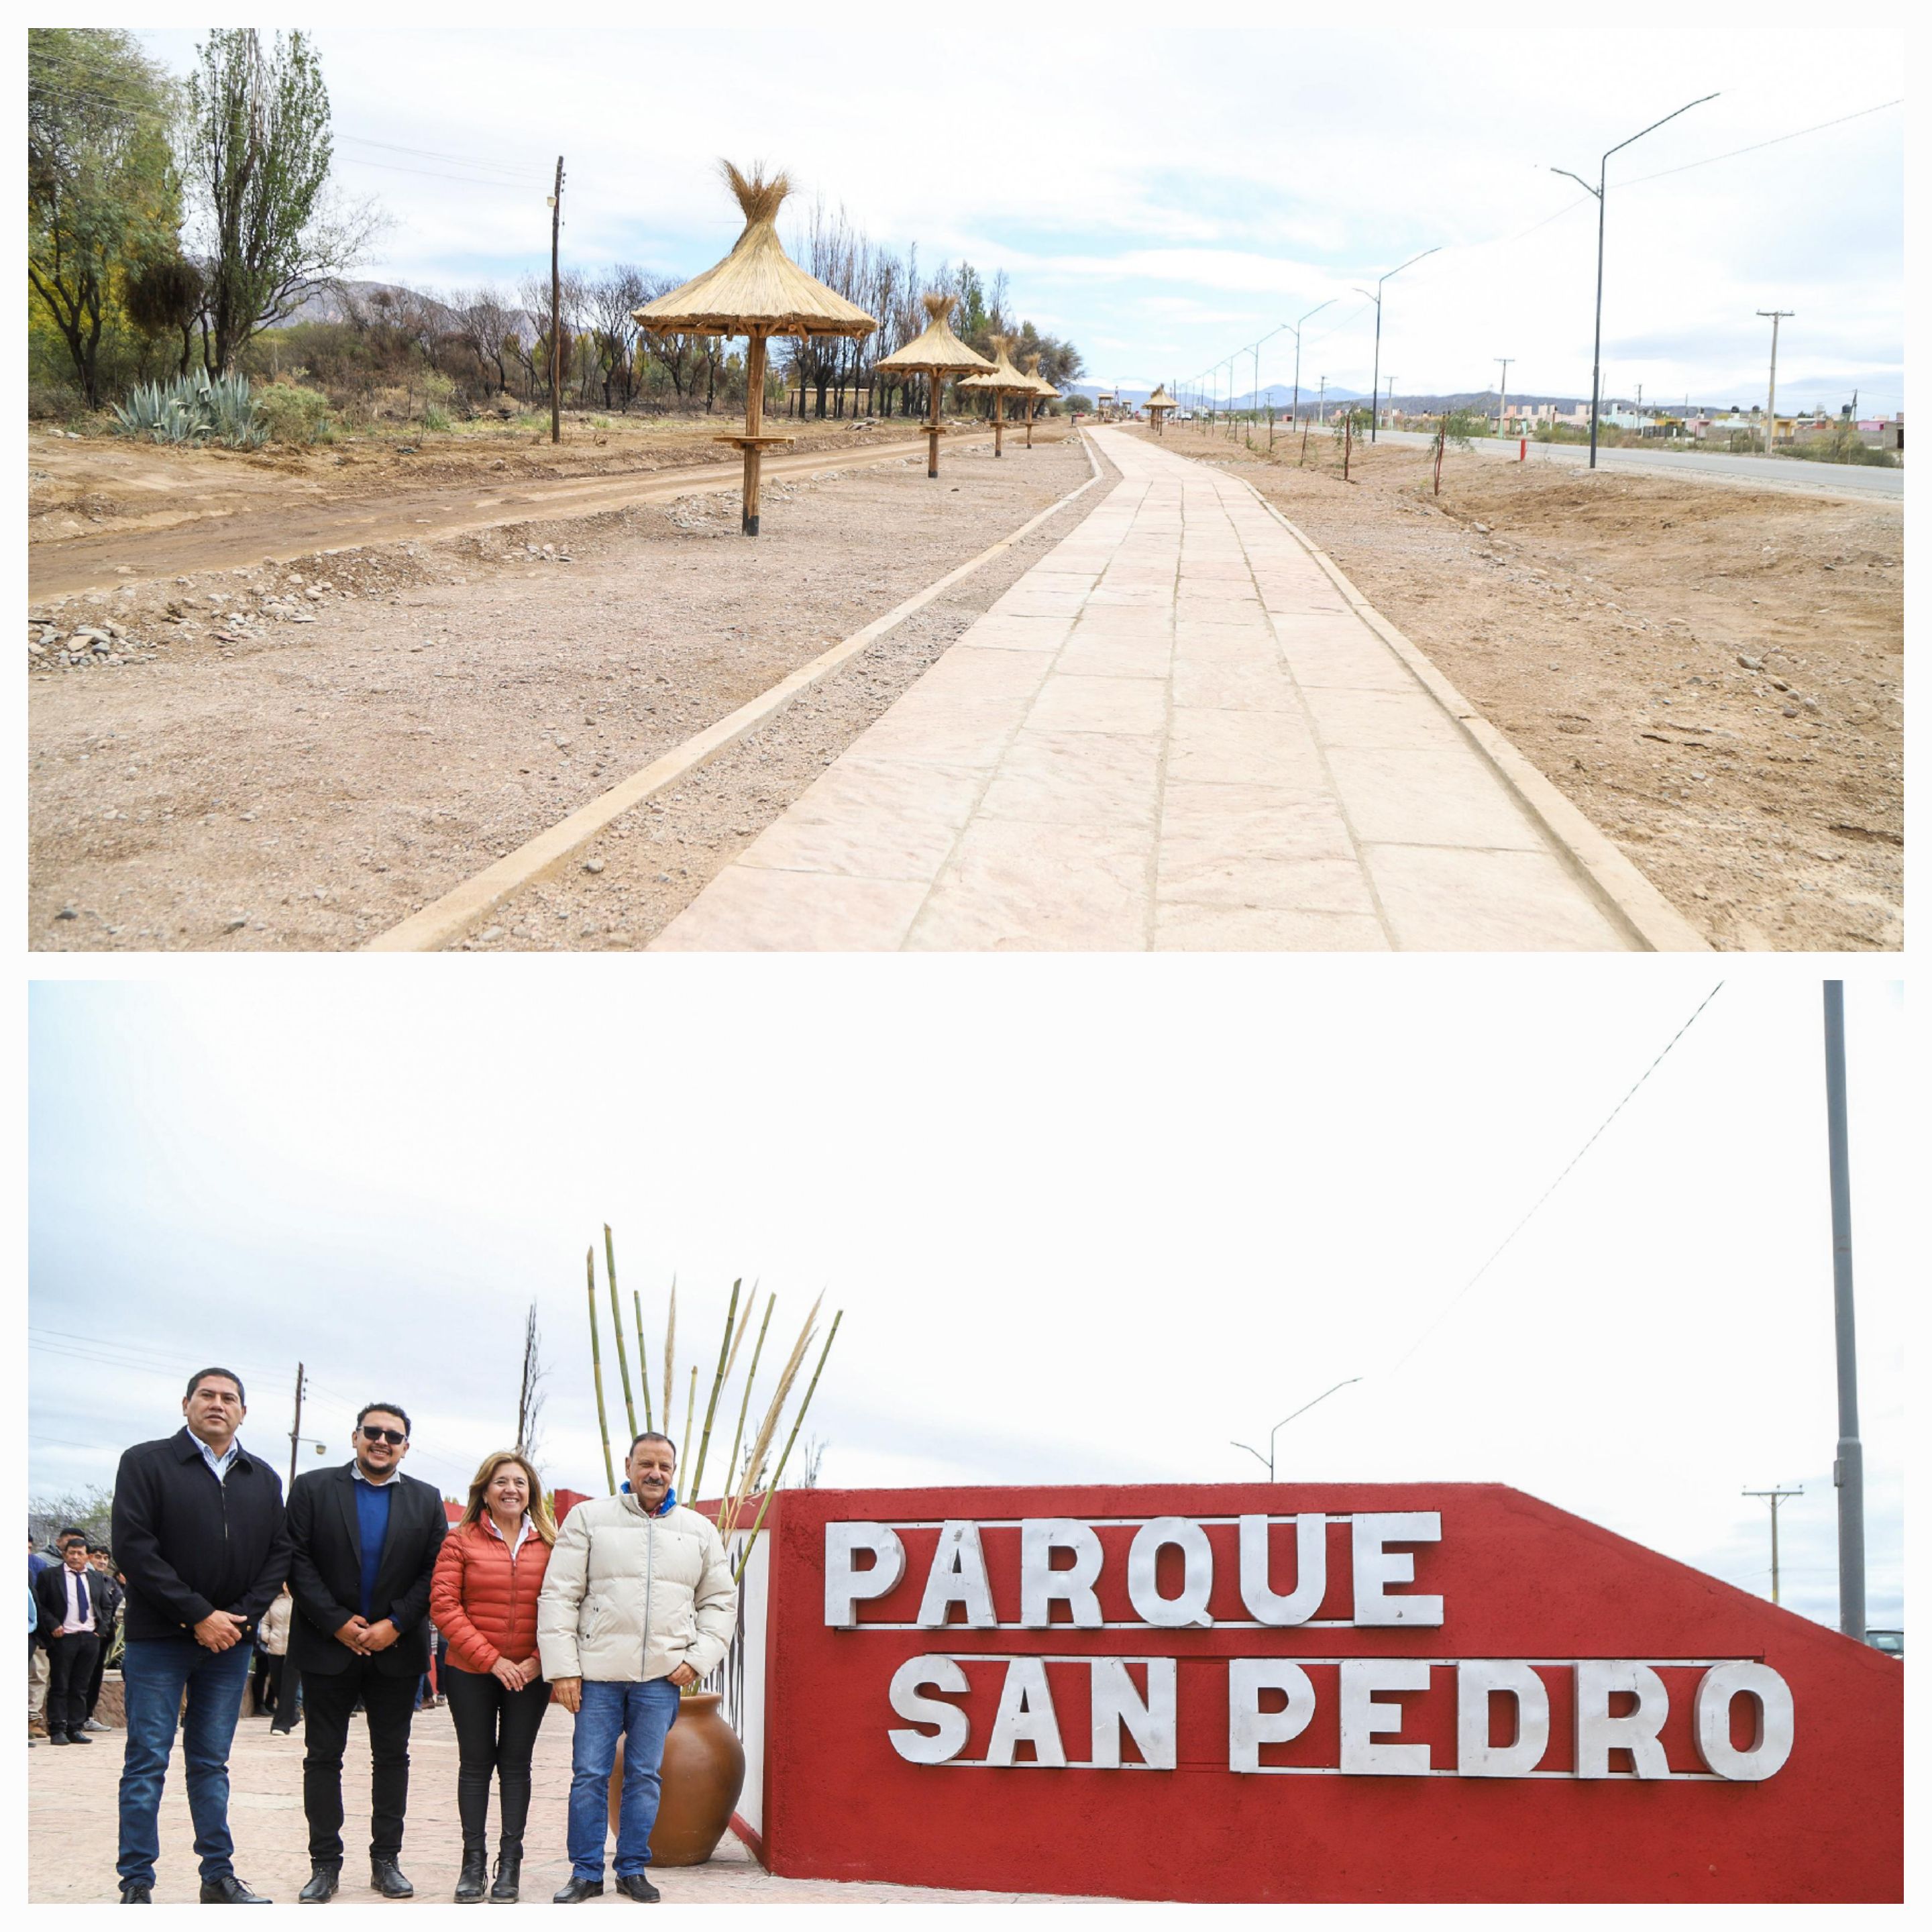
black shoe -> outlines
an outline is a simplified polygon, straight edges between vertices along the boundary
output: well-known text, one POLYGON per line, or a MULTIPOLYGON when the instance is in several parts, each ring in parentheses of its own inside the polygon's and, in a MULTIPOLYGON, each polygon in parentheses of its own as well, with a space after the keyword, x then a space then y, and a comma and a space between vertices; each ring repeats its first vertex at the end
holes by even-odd
POLYGON ((272 1900, 253 1893, 247 1886, 231 1872, 212 1880, 204 1879, 200 1884, 200 1902, 231 1904, 272 1904, 272 1900))
POLYGON ((339 1886, 340 1866, 339 1862, 314 1861, 310 1878, 298 1893, 298 1903, 324 1903, 334 1896, 339 1886))
POLYGON ((127 1882, 120 1887, 120 1903, 125 1904, 140 1904, 150 1905, 152 1902, 151 1885, 127 1882))
POLYGON ((660 1902, 662 1894, 643 1872, 617 1876, 616 1882, 620 1892, 637 1902, 648 1903, 660 1902))
POLYGON ((564 1886, 554 1894, 552 1903, 573 1904, 588 1898, 602 1895, 605 1888, 602 1880, 586 1880, 574 1874, 564 1886))
POLYGON ((490 1902, 519 1902, 520 1872, 522 1855, 520 1846, 514 1850, 506 1849, 500 1852, 494 1880, 488 1895, 490 1902))
POLYGON ((488 1880, 487 1852, 482 1850, 464 1850, 460 1870, 454 1894, 454 1903, 481 1902, 484 1897, 488 1880))
POLYGON ((412 1897, 415 1892, 412 1883, 400 1870, 397 1856, 372 1855, 370 1888, 386 1898, 400 1898, 412 1897))
POLYGON ((64 1745, 72 1742, 64 1732, 56 1732, 50 1734, 46 1741, 52 1745, 64 1745))
POLYGON ((66 1742, 71 1743, 89 1744, 94 1741, 86 1734, 84 1730, 74 1730, 66 1733, 66 1742))

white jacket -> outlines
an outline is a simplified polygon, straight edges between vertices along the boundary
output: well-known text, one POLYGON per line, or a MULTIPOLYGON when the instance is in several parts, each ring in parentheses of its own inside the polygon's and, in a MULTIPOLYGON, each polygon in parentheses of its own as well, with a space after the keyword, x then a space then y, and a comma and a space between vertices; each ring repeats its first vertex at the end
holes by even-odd
POLYGON ((633 1682, 662 1678, 685 1662, 704 1678, 724 1658, 735 1625, 737 1598, 724 1546, 712 1523, 682 1504, 653 1518, 628 1494, 581 1502, 565 1518, 549 1559, 538 1605, 538 1640, 544 1676, 633 1682))

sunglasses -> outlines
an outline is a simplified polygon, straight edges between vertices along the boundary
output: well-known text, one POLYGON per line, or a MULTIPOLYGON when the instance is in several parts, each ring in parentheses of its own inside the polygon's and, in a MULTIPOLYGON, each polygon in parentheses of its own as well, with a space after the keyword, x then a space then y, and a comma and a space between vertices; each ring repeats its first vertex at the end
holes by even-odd
POLYGON ((409 1439, 404 1431, 364 1424, 361 1431, 365 1439, 371 1442, 382 1441, 395 1446, 401 1446, 409 1439))

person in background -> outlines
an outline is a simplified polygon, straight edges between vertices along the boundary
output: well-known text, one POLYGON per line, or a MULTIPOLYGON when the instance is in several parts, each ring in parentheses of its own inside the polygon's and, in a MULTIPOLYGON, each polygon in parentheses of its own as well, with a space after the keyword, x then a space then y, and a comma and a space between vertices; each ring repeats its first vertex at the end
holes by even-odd
POLYGON ((32 1735, 32 1720, 34 1715, 32 1694, 34 1681, 32 1666, 38 1649, 37 1635, 39 1623, 38 1599, 33 1586, 32 1574, 30 1571, 28 1637, 30 1658, 30 1733, 28 1739, 29 1748, 36 1748, 37 1741, 32 1735))
POLYGON ((372 1402, 358 1415, 354 1460, 345 1466, 308 1472, 296 1478, 290 1495, 290 1577, 296 1604, 287 1658, 302 1675, 304 1708, 304 1806, 308 1823, 311 1876, 298 1895, 302 1902, 325 1902, 338 1889, 344 1854, 341 1767, 352 1714, 358 1702, 365 1711, 372 1762, 371 1887, 386 1898, 410 1898, 414 1888, 400 1868, 409 1778, 409 1741, 414 1691, 429 1655, 426 1624, 432 1573, 448 1526, 441 1496, 433 1485, 403 1475, 399 1466, 409 1450, 410 1421, 398 1405, 372 1402))
POLYGON ((491 1902, 518 1902, 535 1743, 550 1697, 538 1656, 536 1607, 556 1532, 534 1468, 518 1451, 500 1450, 484 1460, 472 1482, 464 1514, 440 1552, 431 1594, 431 1610, 449 1647, 441 1682, 459 1742, 458 1802, 464 1853, 455 1902, 482 1900, 488 1878, 487 1821, 493 1768, 500 1786, 500 1828, 496 1869, 488 1894, 491 1902))
POLYGON ((560 1530, 538 1604, 541 1662, 560 1702, 576 1715, 568 1832, 572 1875, 553 1902, 574 1903, 602 1894, 608 1791, 619 1735, 625 1736, 625 1765, 615 1864, 617 1889, 638 1903, 660 1898, 646 1872, 661 1789, 659 1768, 665 1739, 678 1712, 680 1690, 700 1681, 724 1658, 735 1623, 737 1596, 722 1539, 708 1520, 677 1503, 674 1488, 676 1448, 668 1436, 649 1430, 634 1438, 626 1461, 627 1492, 577 1504, 560 1530))
POLYGON ((90 1587, 86 1540, 79 1532, 63 1532, 61 1566, 43 1570, 35 1584, 51 1670, 46 1712, 49 1742, 58 1745, 92 1743, 86 1731, 86 1692, 100 1648, 100 1625, 94 1591, 90 1587))
POLYGON ((95 1716, 106 1671, 112 1660, 125 1593, 115 1576, 110 1556, 101 1545, 88 1546, 89 1582, 95 1597, 100 1640, 92 1676, 86 1694, 86 1730, 105 1732, 112 1727, 98 1720, 95 1716))
MULTIPOLYGON (((50 1670, 45 1648, 38 1638, 38 1624, 30 1630, 28 1645, 28 1726, 30 1742, 37 1732, 44 1736, 44 1717, 50 1670)), ((33 1584, 51 1561, 40 1549, 30 1532, 28 1553, 30 1598, 33 1598, 33 1584)))
POLYGON ((286 1713, 290 1723, 284 1724, 284 1677, 290 1631, 294 1607, 293 1597, 286 1585, 262 1617, 258 1633, 258 1706, 272 1715, 272 1730, 286 1730, 292 1726, 292 1712, 286 1713))
POLYGON ((240 1377, 214 1367, 191 1377, 182 1407, 185 1426, 173 1436, 131 1447, 120 1459, 113 1494, 111 1543, 126 1583, 123 1671, 127 1743, 119 1787, 119 1875, 123 1904, 150 1904, 159 1851, 158 1808, 178 1724, 182 1730, 186 1790, 200 1863, 202 1903, 266 1904, 235 1874, 228 1820, 228 1756, 248 1678, 253 1625, 278 1593, 290 1565, 280 1479, 269 1463, 250 1456, 238 1441, 246 1401, 240 1377))

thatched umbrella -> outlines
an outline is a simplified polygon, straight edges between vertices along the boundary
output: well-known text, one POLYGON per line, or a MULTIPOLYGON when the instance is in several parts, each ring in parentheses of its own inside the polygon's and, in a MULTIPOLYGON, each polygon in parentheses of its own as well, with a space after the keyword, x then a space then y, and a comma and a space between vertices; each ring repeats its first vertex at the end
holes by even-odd
POLYGON ((632 311, 634 320, 650 334, 699 334, 748 338, 745 434, 719 439, 743 450, 742 530, 750 537, 759 530, 759 480, 764 447, 789 443, 790 436, 763 434, 763 406, 767 340, 772 336, 864 338, 876 331, 876 320, 801 269, 787 256, 776 232, 775 218, 791 186, 782 171, 766 179, 759 167, 748 180, 728 160, 719 166, 745 216, 745 227, 728 256, 683 286, 632 311))
POLYGON ((925 428, 928 442, 928 477, 937 478, 938 439, 946 432, 940 421, 940 388, 946 376, 992 370, 995 365, 962 342, 951 330, 947 319, 957 298, 943 293, 928 293, 921 298, 929 318, 928 327, 916 340, 877 363, 878 370, 924 374, 929 392, 929 412, 925 428))
POLYGON ((1026 392, 1026 447, 1032 447, 1031 434, 1038 403, 1042 399, 1058 399, 1059 392, 1051 384, 1040 377, 1039 372, 1042 356, 1036 353, 1026 358, 1025 370, 1030 386, 1026 392))
POLYGON ((1168 396, 1163 383, 1148 399, 1144 406, 1154 422, 1156 435, 1164 434, 1164 424, 1167 412, 1172 411, 1177 406, 1174 400, 1168 396))
POLYGON ((996 361, 988 373, 963 379, 958 386, 962 388, 988 390, 993 394, 996 458, 1003 455, 1003 405, 1005 395, 1026 394, 1032 380, 1013 366, 1006 354, 1010 337, 996 334, 990 338, 996 350, 996 361))

